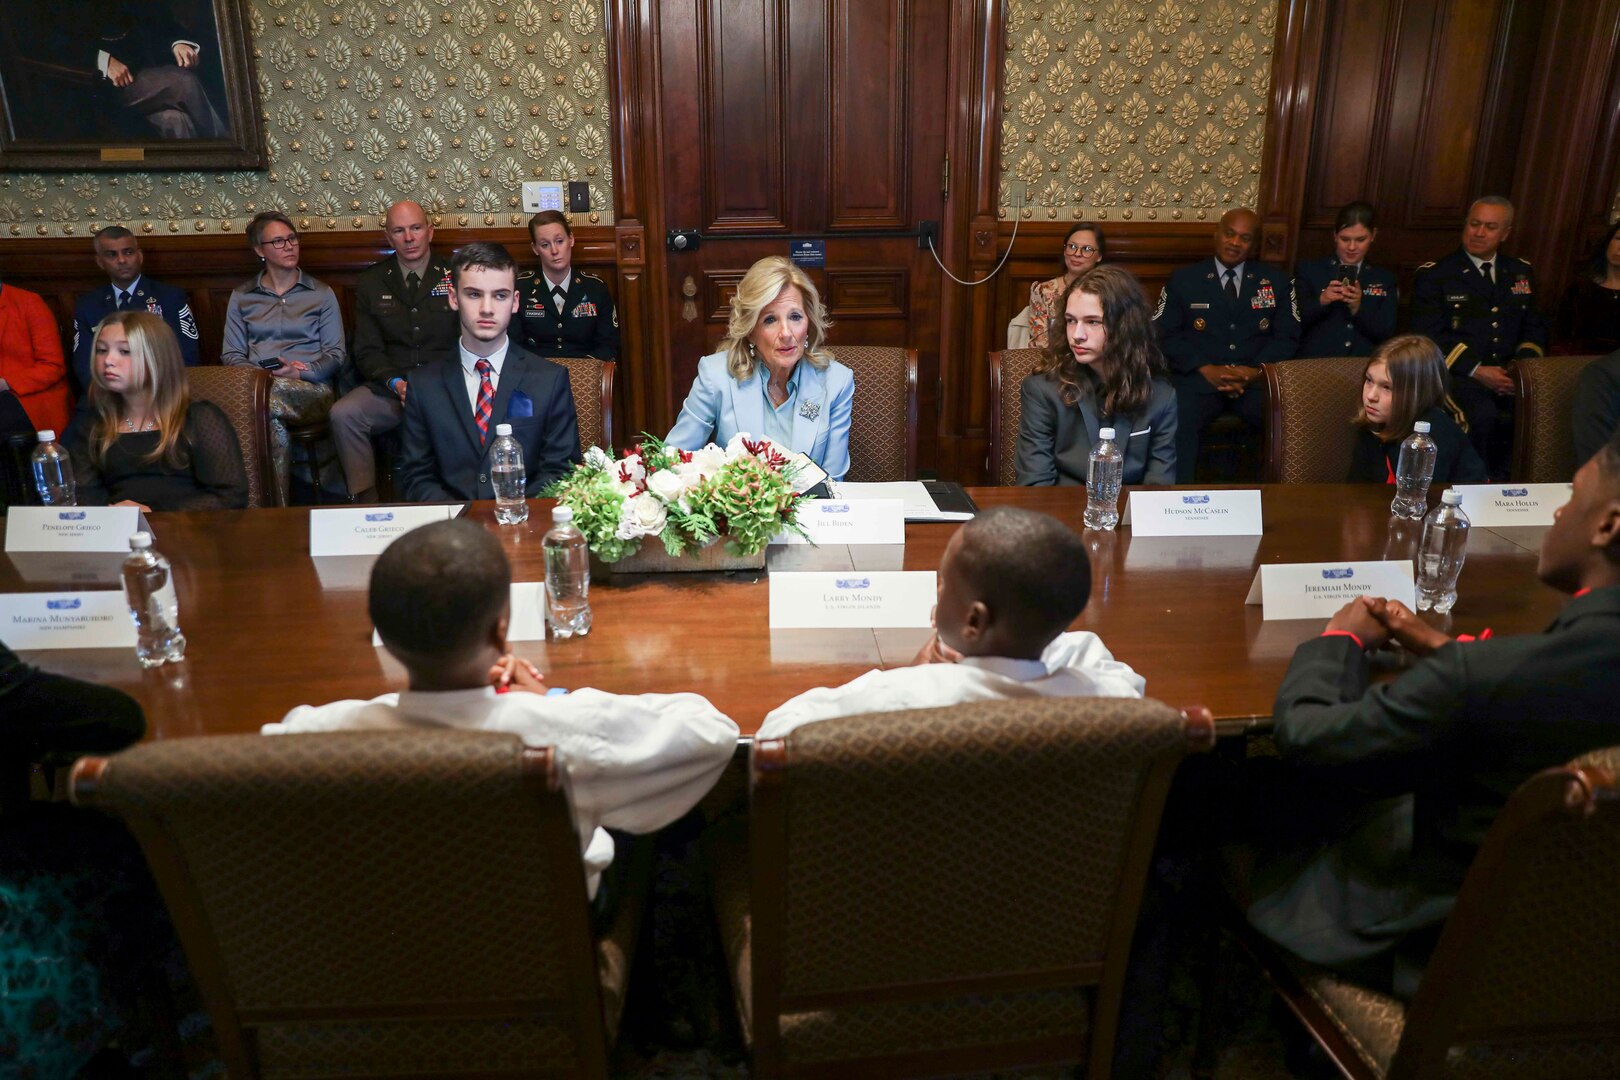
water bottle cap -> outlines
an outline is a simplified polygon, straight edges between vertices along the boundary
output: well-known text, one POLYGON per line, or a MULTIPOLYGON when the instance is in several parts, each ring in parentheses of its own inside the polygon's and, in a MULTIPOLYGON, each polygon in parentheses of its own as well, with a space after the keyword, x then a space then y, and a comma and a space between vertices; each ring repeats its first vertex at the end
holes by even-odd
POLYGON ((1116 430, 1111 427, 1104 427, 1099 430, 1099 438, 1106 440, 1114 440, 1116 436, 1116 430))
POLYGON ((563 504, 557 504, 552 511, 552 519, 554 523, 559 524, 571 523, 573 521, 574 513, 571 507, 563 504))
POLYGON ((1417 433, 1428 434, 1431 430, 1431 423, 1427 421, 1417 421, 1414 425, 1414 431, 1417 433))
POLYGON ((1462 497, 1461 493, 1454 489, 1448 489, 1442 493, 1441 502, 1447 505, 1460 505, 1462 501, 1462 497))
POLYGON ((39 442, 43 443, 55 441, 56 437, 56 433, 54 430, 46 429, 37 432, 37 437, 39 442))
POLYGON ((512 426, 508 423, 501 423, 496 426, 496 431, 497 437, 510 436, 512 433, 512 426))
POLYGON ((144 532, 138 532, 129 537, 129 543, 132 550, 144 550, 151 547, 152 541, 152 537, 150 533, 144 532))

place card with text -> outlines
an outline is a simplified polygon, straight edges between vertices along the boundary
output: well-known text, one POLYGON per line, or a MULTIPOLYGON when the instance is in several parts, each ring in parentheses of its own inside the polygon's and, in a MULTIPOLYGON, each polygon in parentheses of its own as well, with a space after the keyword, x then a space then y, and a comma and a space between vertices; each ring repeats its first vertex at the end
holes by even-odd
POLYGON ((1134 537, 1169 536, 1257 536, 1263 533, 1260 490, 1176 491, 1133 491, 1130 495, 1124 524, 1130 528, 1134 537))
POLYGON ((1414 563, 1410 560, 1391 561, 1276 564, 1264 565, 1257 572, 1246 599, 1245 604, 1263 604, 1263 620, 1329 618, 1351 600, 1364 596, 1398 600, 1416 610, 1414 563))
POLYGON ((1468 515, 1471 525, 1486 527, 1524 526, 1551 526, 1555 511, 1569 500, 1572 489, 1571 483, 1540 483, 1533 484, 1454 485, 1462 497, 1462 509, 1468 515))
POLYGON ((461 505, 387 505, 334 508, 315 508, 310 511, 310 552, 312 556, 378 555, 396 538, 406 532, 423 525, 452 518, 461 510, 461 505))
POLYGON ((134 647, 136 633, 123 592, 118 590, 0 594, 0 638, 13 650, 29 650, 134 647))
MULTIPOLYGON (((508 641, 523 641, 544 640, 546 636, 544 582, 511 583, 509 592, 510 614, 507 636, 508 641)), ((384 644, 374 628, 371 645, 378 648, 384 644)))
POLYGON ((770 605, 769 626, 773 629, 869 628, 929 627, 936 598, 936 571, 851 571, 774 573, 769 575, 770 605))
POLYGON ((857 500, 809 500, 799 503, 798 521, 808 536, 808 540, 786 530, 773 539, 772 544, 812 544, 821 545, 848 544, 905 544, 905 521, 903 500, 898 499, 857 500))
POLYGON ((53 506, 49 507, 19 507, 10 508, 7 517, 6 552, 129 552, 129 537, 143 528, 140 510, 132 506, 96 507, 53 506))

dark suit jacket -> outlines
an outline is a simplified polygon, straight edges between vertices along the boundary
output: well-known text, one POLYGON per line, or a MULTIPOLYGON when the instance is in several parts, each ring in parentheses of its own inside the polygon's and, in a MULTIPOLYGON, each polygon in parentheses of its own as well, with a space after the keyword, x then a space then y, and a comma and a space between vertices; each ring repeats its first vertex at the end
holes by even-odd
POLYGON ((498 382, 486 443, 481 444, 457 351, 452 357, 427 364, 411 378, 403 416, 403 451, 396 467, 396 481, 409 502, 494 499, 489 462, 497 424, 510 423, 523 452, 527 478, 527 495, 532 498, 581 460, 575 410, 566 369, 522 350, 510 341, 498 382))
POLYGON ((1177 383, 1197 393, 1216 394, 1216 389, 1197 373, 1199 367, 1210 364, 1255 366, 1294 358, 1299 338, 1298 310, 1290 277, 1278 268, 1251 259, 1244 264, 1238 300, 1234 303, 1227 296, 1215 274, 1216 260, 1212 257, 1174 271, 1162 291, 1154 319, 1161 344, 1177 383))
MULTIPOLYGON (((199 363, 199 337, 197 325, 184 290, 162 283, 143 274, 134 284, 138 308, 160 316, 174 332, 179 343, 184 364, 189 367, 199 363)), ((103 318, 117 309, 114 286, 110 282, 101 288, 78 297, 75 306, 74 341, 71 367, 76 393, 82 396, 87 392, 90 382, 91 351, 94 344, 94 329, 103 318)))
POLYGON ((397 259, 391 256, 367 268, 357 277, 354 292, 354 332, 350 354, 360 380, 388 398, 395 396, 386 384, 395 377, 411 380, 415 368, 455 351, 460 324, 448 301, 451 286, 449 264, 435 255, 431 258, 414 293, 408 286, 397 259))
POLYGON ((518 284, 522 299, 519 316, 513 329, 528 349, 541 356, 590 357, 605 360, 617 360, 619 331, 613 299, 604 283, 592 275, 572 270, 563 310, 559 315, 542 269, 521 275, 518 284))
MULTIPOLYGON (((1431 483, 1436 485, 1488 483, 1489 479, 1486 468, 1465 432, 1443 406, 1435 406, 1417 419, 1429 422, 1437 450, 1435 469, 1431 483)), ((1347 479, 1352 482, 1393 483, 1401 445, 1399 441, 1385 442, 1367 428, 1358 430, 1347 479)))
POLYGON ((1113 426, 1124 457, 1123 484, 1171 484, 1175 483, 1177 410, 1174 388, 1163 378, 1153 378, 1150 400, 1144 408, 1129 416, 1101 417, 1095 396, 1089 393, 1072 406, 1061 401, 1058 380, 1043 374, 1027 376, 1020 388, 1022 407, 1016 462, 1017 483, 1031 486, 1084 485, 1087 479, 1089 456, 1103 426, 1113 426))
POLYGON ((1321 294, 1331 281, 1340 279, 1344 272, 1336 258, 1326 257, 1297 264, 1294 285, 1299 307, 1302 333, 1297 355, 1302 358, 1370 355, 1374 347, 1395 334, 1398 296, 1397 278, 1393 272, 1362 263, 1358 277, 1363 293, 1359 311, 1353 314, 1345 302, 1339 300, 1324 306, 1320 301, 1321 294))
POLYGON ((1280 689, 1275 708, 1275 738, 1284 760, 1308 772, 1325 799, 1344 787, 1356 787, 1376 810, 1356 831, 1329 845, 1251 904, 1250 920, 1271 937, 1307 959, 1331 966, 1353 966, 1432 937, 1448 915, 1465 872, 1499 809, 1518 786, 1538 771, 1620 740, 1620 585, 1574 597, 1544 633, 1446 645, 1392 682, 1369 686, 1369 661, 1351 638, 1323 636, 1298 648, 1280 689))
POLYGON ((1488 284, 1461 247, 1443 259, 1419 267, 1415 276, 1410 329, 1431 337, 1440 347, 1454 378, 1470 375, 1479 364, 1503 365, 1515 358, 1543 355, 1547 344, 1547 326, 1537 307, 1533 275, 1529 263, 1499 254, 1493 262, 1494 286, 1488 284))

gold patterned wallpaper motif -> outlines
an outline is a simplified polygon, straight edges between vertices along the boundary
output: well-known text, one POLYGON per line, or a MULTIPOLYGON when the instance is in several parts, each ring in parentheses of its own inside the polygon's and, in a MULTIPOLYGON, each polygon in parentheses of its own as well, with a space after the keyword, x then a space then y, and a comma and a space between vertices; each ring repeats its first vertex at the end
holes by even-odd
POLYGON ((1025 184, 1024 220, 1206 220, 1239 205, 1253 206, 1257 196, 1277 17, 1277 0, 1161 0, 1157 3, 1114 0, 1009 0, 1006 15, 1000 206, 1003 219, 1019 213, 1012 184, 1025 184))
POLYGON ((519 186, 526 180, 581 180, 589 183, 592 211, 574 219, 598 225, 612 223, 612 173, 604 0, 250 0, 248 18, 270 163, 268 172, 0 173, 0 236, 86 236, 104 224, 121 223, 142 234, 240 232, 254 213, 271 208, 288 213, 305 230, 371 230, 392 201, 414 197, 446 227, 508 227, 524 223, 519 186))

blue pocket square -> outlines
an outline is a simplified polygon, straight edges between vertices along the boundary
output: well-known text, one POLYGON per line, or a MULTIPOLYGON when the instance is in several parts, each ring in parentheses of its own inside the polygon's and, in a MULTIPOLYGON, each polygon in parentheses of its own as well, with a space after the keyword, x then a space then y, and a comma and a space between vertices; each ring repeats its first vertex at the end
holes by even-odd
POLYGON ((525 419, 534 417, 534 407, 532 399, 525 393, 521 391, 514 391, 510 400, 508 408, 508 418, 513 419, 525 419))

